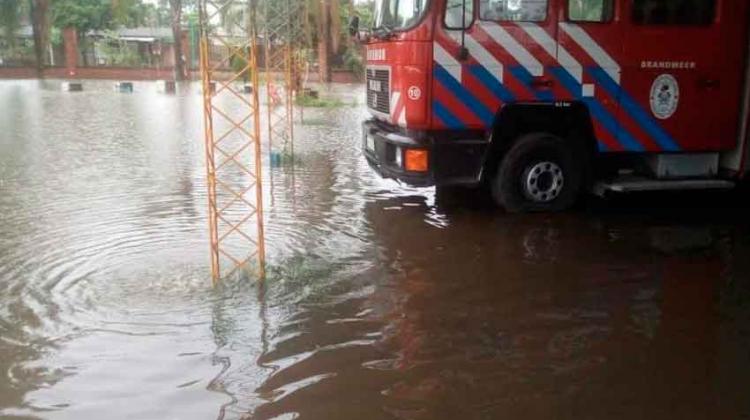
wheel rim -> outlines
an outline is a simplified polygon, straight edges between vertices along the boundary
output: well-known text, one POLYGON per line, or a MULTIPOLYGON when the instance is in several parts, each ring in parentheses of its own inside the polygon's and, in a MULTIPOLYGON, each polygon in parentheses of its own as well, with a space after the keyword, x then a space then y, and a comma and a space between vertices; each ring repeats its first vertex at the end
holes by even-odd
POLYGON ((523 185, 524 195, 529 199, 535 202, 542 203, 550 202, 559 196, 564 186, 564 177, 562 169, 555 162, 543 161, 530 166, 524 171, 523 178, 523 185))

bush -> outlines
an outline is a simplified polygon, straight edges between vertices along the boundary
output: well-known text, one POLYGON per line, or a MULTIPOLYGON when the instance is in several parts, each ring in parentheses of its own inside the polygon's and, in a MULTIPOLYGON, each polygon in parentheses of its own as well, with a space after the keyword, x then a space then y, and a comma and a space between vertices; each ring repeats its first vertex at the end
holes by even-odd
POLYGON ((362 79, 364 75, 365 71, 365 64, 363 58, 360 53, 358 46, 353 45, 348 47, 344 55, 344 64, 345 68, 353 72, 358 78, 362 79))
POLYGON ((97 48, 100 55, 105 61, 106 65, 130 67, 136 67, 144 64, 143 60, 138 52, 136 47, 124 43, 106 42, 97 43, 97 48))
POLYGON ((242 73, 240 76, 245 82, 249 80, 251 75, 250 73, 250 69, 246 69, 248 62, 246 58, 237 54, 231 56, 230 62, 231 68, 233 73, 238 74, 242 73))

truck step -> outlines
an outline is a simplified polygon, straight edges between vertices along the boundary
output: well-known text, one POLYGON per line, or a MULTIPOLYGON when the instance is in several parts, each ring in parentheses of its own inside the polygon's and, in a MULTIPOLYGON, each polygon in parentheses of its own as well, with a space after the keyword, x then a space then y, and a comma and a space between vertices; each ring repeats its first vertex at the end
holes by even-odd
POLYGON ((643 177, 629 176, 625 176, 608 181, 601 181, 594 185, 594 193, 599 196, 603 196, 609 192, 625 193, 634 192, 663 191, 698 190, 728 190, 734 188, 735 183, 731 181, 719 179, 691 179, 669 180, 660 180, 643 177))

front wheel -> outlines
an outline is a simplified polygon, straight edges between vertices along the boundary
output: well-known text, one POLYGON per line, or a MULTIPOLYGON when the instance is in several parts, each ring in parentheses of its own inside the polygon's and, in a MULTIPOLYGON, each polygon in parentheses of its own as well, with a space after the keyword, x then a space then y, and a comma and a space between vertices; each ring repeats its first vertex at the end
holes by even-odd
POLYGON ((569 145, 558 137, 544 133, 526 134, 518 139, 502 159, 492 183, 492 194, 496 203, 510 212, 554 212, 566 210, 575 203, 581 189, 583 178, 582 158, 574 155, 569 145))

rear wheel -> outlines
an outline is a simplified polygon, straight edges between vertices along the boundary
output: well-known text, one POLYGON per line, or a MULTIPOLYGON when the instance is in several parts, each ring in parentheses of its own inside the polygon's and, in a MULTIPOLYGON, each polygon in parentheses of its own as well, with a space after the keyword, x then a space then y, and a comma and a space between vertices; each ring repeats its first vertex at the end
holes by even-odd
POLYGON ((567 209, 575 203, 581 189, 583 178, 583 160, 574 155, 569 145, 558 137, 544 133, 534 133, 520 137, 502 159, 492 184, 492 194, 496 203, 510 212, 555 212, 567 209))

